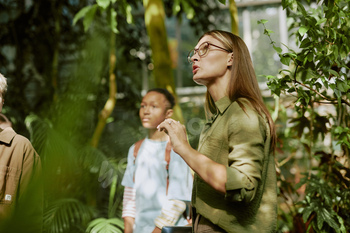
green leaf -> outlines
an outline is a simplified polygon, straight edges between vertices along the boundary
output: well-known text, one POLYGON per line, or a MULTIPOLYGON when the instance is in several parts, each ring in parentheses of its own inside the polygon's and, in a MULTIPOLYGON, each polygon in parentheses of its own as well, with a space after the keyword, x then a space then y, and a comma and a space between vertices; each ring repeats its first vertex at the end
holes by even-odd
POLYGON ((340 74, 332 69, 327 70, 330 72, 328 73, 330 73, 337 77, 340 76, 338 75, 340 74))
POLYGON ((326 222, 331 228, 335 229, 339 228, 338 224, 337 224, 332 215, 327 209, 323 208, 318 208, 317 215, 317 225, 319 229, 322 229, 323 222, 326 222))
POLYGON ((107 9, 107 8, 110 4, 110 0, 96 0, 97 5, 99 6, 105 10, 107 9))
POLYGON ((87 228, 86 232, 91 233, 103 233, 107 232, 114 233, 120 233, 124 232, 121 230, 124 228, 124 224, 122 220, 116 218, 108 219, 103 218, 99 218, 90 222, 90 223, 87 228))
POLYGON ((305 38, 301 43, 299 47, 301 48, 305 48, 311 45, 310 39, 309 38, 305 38))
POLYGON ((327 18, 323 18, 319 20, 318 20, 316 24, 317 25, 321 24, 327 21, 327 18))
POLYGON ((304 36, 305 34, 309 29, 309 27, 305 26, 301 26, 298 31, 301 36, 304 36))
POLYGON ((303 5, 300 1, 296 1, 297 3, 298 9, 305 17, 307 14, 307 13, 303 5))
POLYGON ((348 91, 348 87, 346 83, 344 81, 338 80, 337 83, 337 88, 342 92, 346 93, 348 91))
POLYGON ((310 206, 308 206, 303 210, 303 214, 302 217, 304 222, 307 222, 308 219, 311 214, 314 210, 314 208, 310 206))
POLYGON ((344 220, 338 215, 336 216, 340 224, 341 225, 339 230, 341 230, 338 232, 342 233, 346 233, 346 228, 344 224, 344 220))
POLYGON ((218 1, 224 5, 226 5, 226 0, 220 0, 218 1))
POLYGON ((311 61, 312 63, 313 59, 314 56, 312 52, 310 52, 309 54, 308 52, 307 59, 310 63, 311 61))
POLYGON ((84 27, 84 31, 86 32, 90 26, 92 22, 95 15, 96 11, 98 7, 97 5, 94 5, 86 12, 83 23, 84 27))
POLYGON ((282 49, 281 48, 274 45, 273 46, 273 47, 278 54, 282 53, 282 49))
POLYGON ((257 22, 259 24, 265 24, 269 21, 268 20, 262 19, 257 22))
POLYGON ((267 35, 271 35, 269 34, 274 33, 274 31, 268 29, 264 29, 264 34, 267 35))
POLYGON ((70 198, 60 199, 53 202, 45 209, 43 220, 44 219, 43 225, 46 229, 50 231, 47 232, 67 232, 72 225, 81 224, 79 223, 87 224, 87 222, 91 220, 93 214, 90 208, 86 205, 76 199, 70 198), (54 230, 59 228, 61 230, 54 230))
POLYGON ((92 6, 87 6, 83 8, 74 16, 73 23, 73 25, 75 25, 77 21, 85 16, 88 11, 89 11, 92 6))
POLYGON ((291 58, 292 57, 286 56, 282 56, 280 60, 282 64, 289 66, 288 65, 290 64, 291 58))
POLYGON ((338 98, 341 98, 342 94, 340 90, 336 89, 334 89, 334 92, 338 98))
POLYGON ((131 11, 132 13, 132 7, 128 4, 126 7, 126 12, 127 20, 128 24, 131 24, 133 21, 133 17, 131 11))

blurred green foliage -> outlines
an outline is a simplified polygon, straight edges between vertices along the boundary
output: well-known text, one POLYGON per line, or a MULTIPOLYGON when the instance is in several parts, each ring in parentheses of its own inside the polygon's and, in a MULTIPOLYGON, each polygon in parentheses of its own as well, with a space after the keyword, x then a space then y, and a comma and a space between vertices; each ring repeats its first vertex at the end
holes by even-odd
POLYGON ((289 30, 296 41, 296 49, 287 48, 285 53, 271 38, 271 31, 265 27, 268 23, 265 19, 258 22, 264 25, 265 34, 271 39, 271 45, 279 55, 281 63, 287 67, 280 71, 278 75, 267 75, 269 89, 280 99, 280 114, 277 120, 279 132, 279 147, 276 155, 280 171, 280 196, 284 202, 280 207, 280 232, 348 232, 350 228, 350 209, 349 188, 350 182, 349 155, 350 91, 350 48, 348 38, 348 33, 350 25, 349 14, 349 1, 302 1, 286 0, 281 3, 288 13, 289 17, 293 18, 289 30))

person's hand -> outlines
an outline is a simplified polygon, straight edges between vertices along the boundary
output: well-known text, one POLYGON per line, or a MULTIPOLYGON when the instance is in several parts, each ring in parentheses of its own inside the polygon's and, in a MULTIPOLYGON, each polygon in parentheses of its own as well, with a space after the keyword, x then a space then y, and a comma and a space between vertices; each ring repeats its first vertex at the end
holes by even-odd
POLYGON ((155 229, 151 232, 154 233, 161 233, 161 229, 157 227, 155 227, 155 229))
POLYGON ((187 139, 186 129, 184 125, 183 125, 179 122, 172 119, 167 119, 162 122, 162 123, 158 125, 157 129, 160 131, 163 131, 168 134, 173 150, 177 153, 181 155, 181 150, 184 146, 189 145, 187 139))

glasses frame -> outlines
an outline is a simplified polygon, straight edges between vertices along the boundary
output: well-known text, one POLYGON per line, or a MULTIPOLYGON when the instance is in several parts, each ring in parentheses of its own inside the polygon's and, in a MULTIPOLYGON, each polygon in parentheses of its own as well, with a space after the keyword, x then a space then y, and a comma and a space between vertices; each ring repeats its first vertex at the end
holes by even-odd
POLYGON ((204 42, 196 49, 192 49, 188 54, 187 58, 189 63, 191 64, 194 62, 191 59, 196 53, 201 57, 205 56, 209 51, 209 47, 212 46, 216 47, 217 48, 221 49, 229 53, 230 53, 232 52, 226 49, 216 45, 209 42, 204 42), (206 51, 202 54, 201 54, 198 52, 199 50, 204 44, 207 44, 208 46, 206 51), (193 55, 190 54, 193 52, 193 55))

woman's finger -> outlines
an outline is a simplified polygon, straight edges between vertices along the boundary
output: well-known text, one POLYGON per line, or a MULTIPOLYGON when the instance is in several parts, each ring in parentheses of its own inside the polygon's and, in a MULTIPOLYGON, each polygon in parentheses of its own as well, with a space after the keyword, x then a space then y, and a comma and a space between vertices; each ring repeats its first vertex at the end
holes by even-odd
POLYGON ((170 127, 173 122, 171 120, 167 119, 168 120, 165 120, 157 126, 157 128, 159 131, 163 131, 167 133, 168 135, 168 129, 170 129, 170 127))

